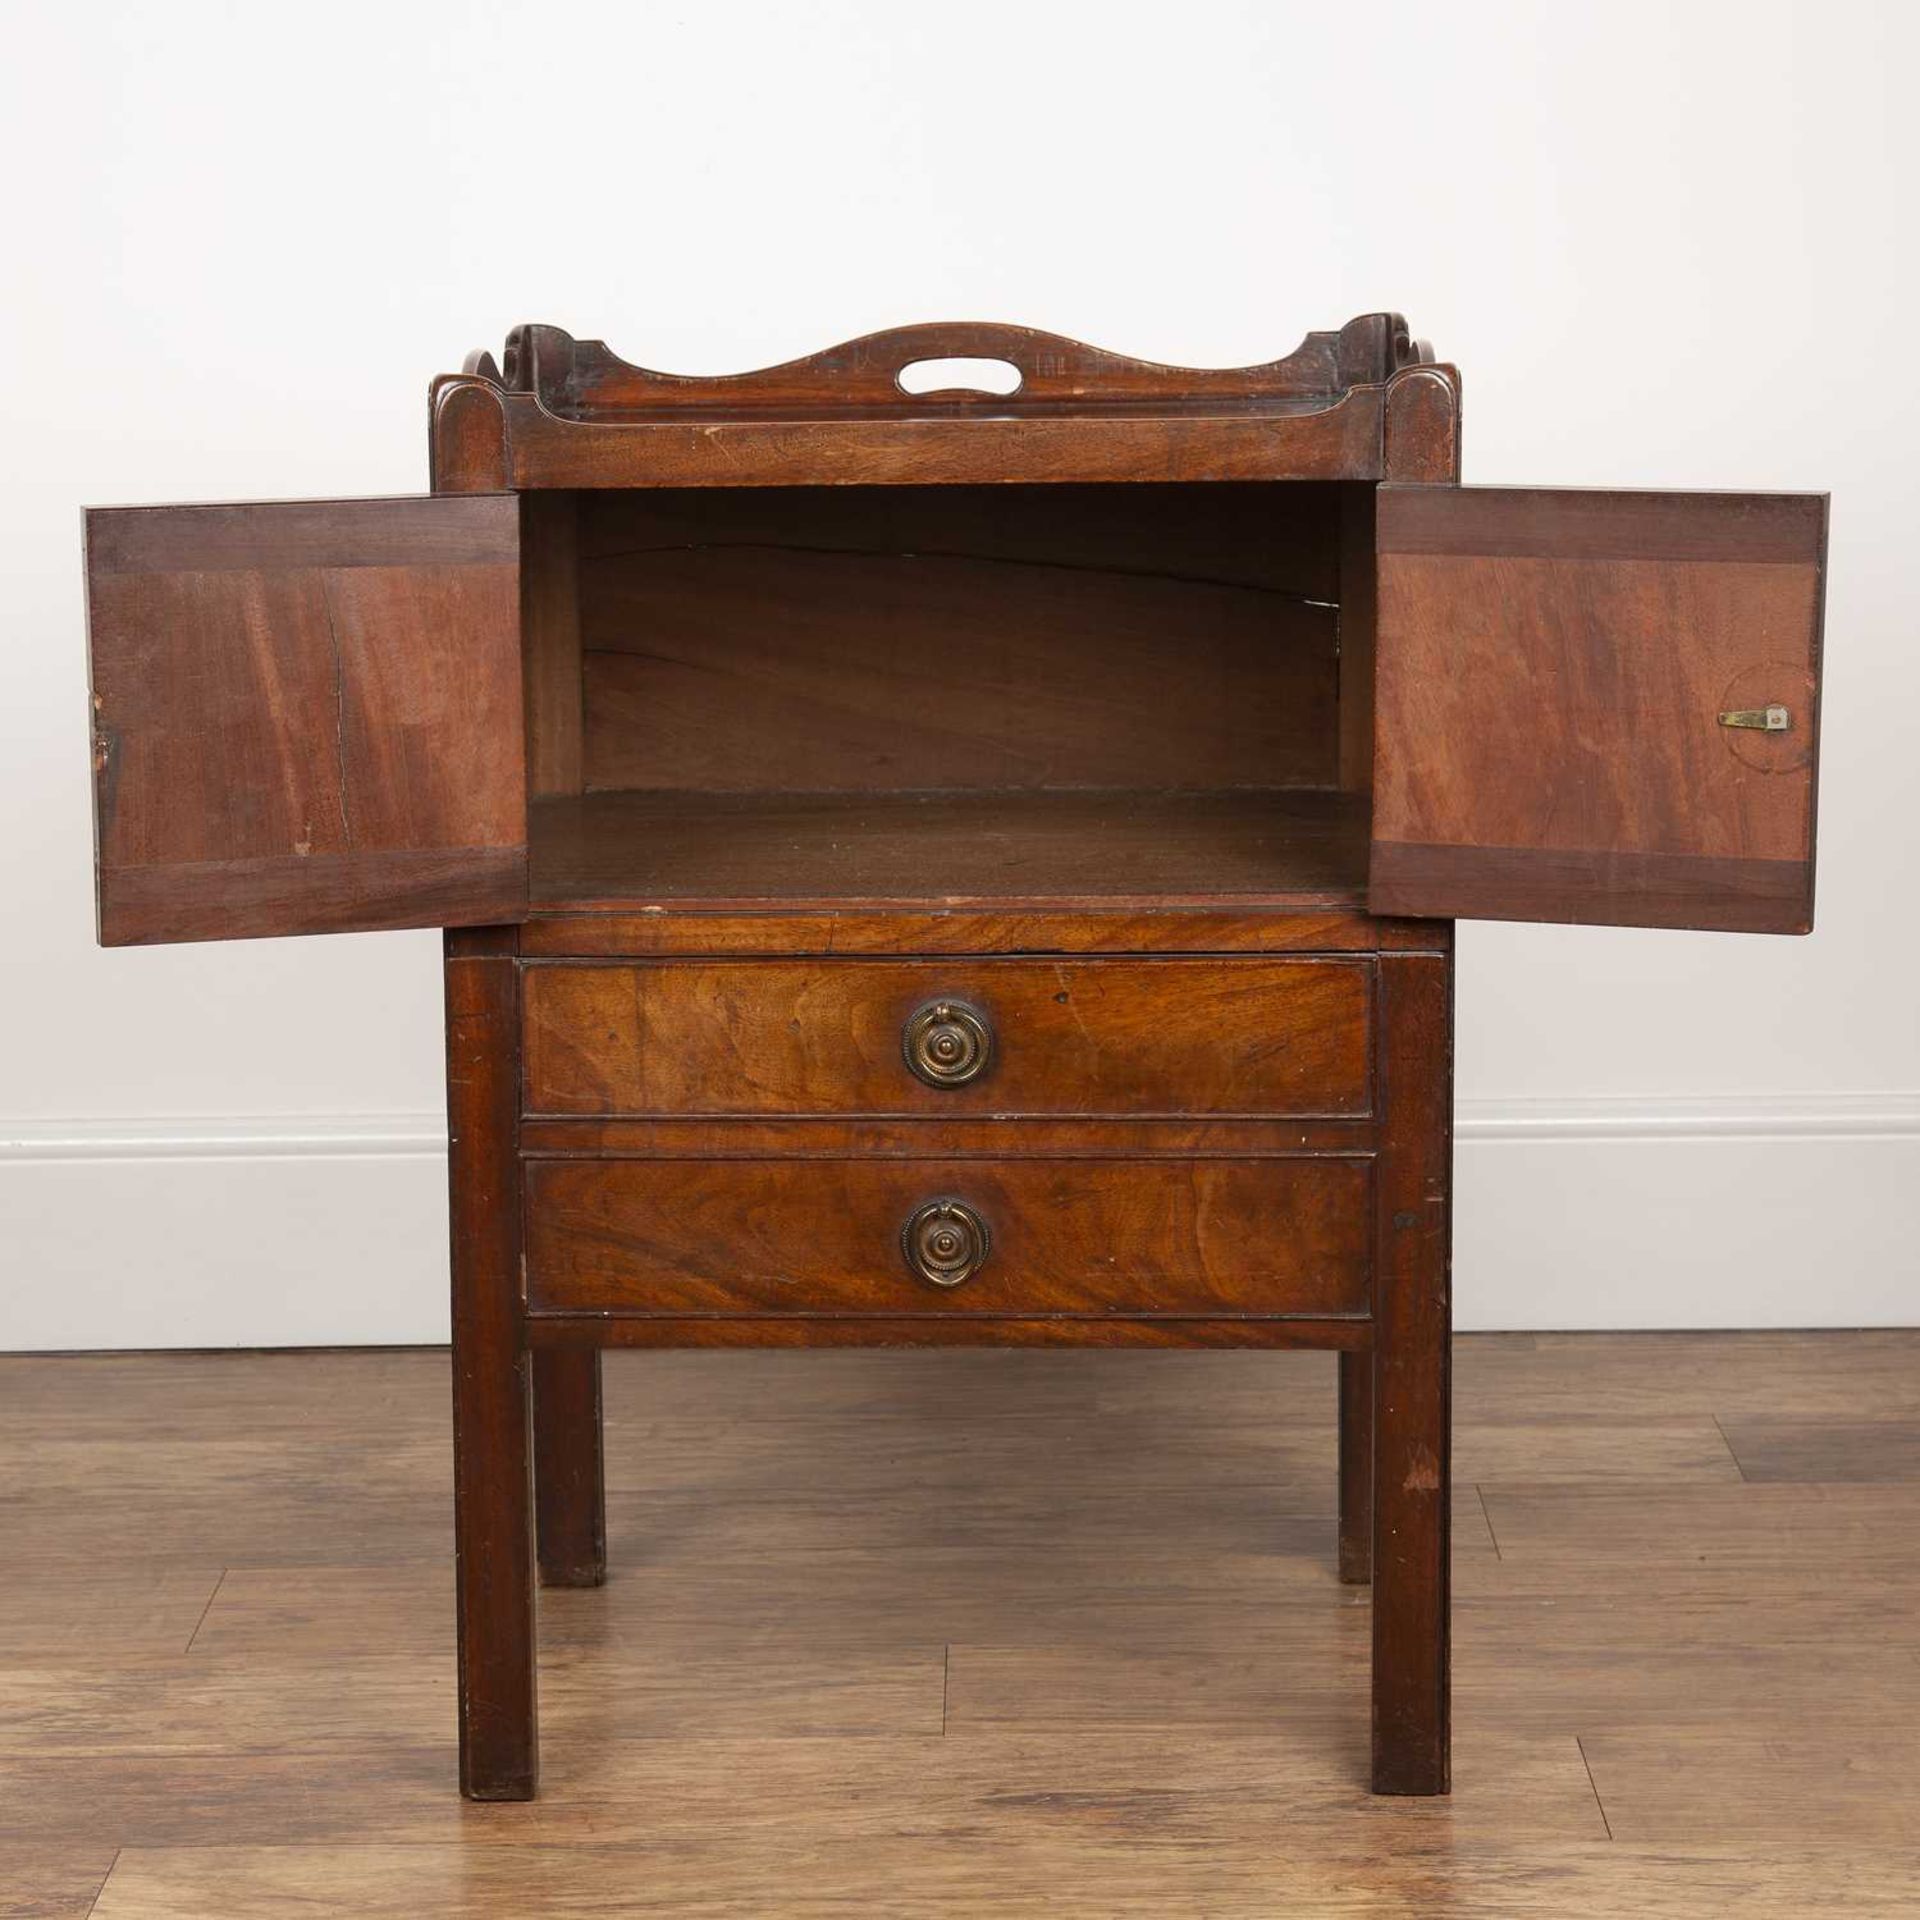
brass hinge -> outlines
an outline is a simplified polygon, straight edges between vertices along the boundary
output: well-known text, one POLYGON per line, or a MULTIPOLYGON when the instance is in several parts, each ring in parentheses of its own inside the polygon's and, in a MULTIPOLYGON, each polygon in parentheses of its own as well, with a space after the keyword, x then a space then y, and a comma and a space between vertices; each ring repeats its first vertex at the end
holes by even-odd
POLYGON ((1718 716, 1718 722, 1722 727, 1777 732, 1787 731, 1791 723, 1790 713, 1785 706, 1771 705, 1764 708, 1723 711, 1718 716))

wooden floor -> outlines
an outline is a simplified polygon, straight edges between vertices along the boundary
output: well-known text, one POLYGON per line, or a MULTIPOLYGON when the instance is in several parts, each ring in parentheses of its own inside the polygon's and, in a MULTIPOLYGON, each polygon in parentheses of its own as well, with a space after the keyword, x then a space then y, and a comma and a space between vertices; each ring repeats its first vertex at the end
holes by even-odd
POLYGON ((1378 1802, 1364 1792, 1367 1598, 1333 1580, 1333 1359, 1319 1355, 943 1352, 609 1356, 611 1585, 543 1598, 544 1797, 532 1806, 472 1808, 454 1795, 447 1362, 434 1352, 0 1360, 0 1914, 45 1916, 859 1915, 1785 1915, 1920 1914, 1920 1334, 1470 1338, 1458 1348, 1455 1794, 1450 1802, 1378 1802))

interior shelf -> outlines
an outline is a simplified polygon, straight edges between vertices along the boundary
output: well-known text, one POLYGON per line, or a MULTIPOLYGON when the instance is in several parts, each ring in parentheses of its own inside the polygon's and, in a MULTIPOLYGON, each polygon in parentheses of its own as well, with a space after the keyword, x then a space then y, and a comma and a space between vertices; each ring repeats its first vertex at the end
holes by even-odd
POLYGON ((1346 907, 1364 905, 1368 831, 1366 796, 1318 790, 994 790, 831 793, 618 791, 535 801, 529 826, 534 909, 627 911, 654 905, 731 907, 1037 905, 1089 900, 1204 905, 1216 901, 1346 907))

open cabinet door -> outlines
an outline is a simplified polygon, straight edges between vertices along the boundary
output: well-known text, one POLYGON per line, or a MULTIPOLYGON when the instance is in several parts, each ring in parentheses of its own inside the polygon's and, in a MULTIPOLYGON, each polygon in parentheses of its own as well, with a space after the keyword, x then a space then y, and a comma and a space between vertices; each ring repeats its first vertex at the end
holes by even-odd
POLYGON ((1375 913, 1783 932, 1806 932, 1812 923, 1815 777, 1826 498, 1383 486, 1378 490, 1376 748, 1370 903, 1375 913))
POLYGON ((86 514, 99 935, 105 945, 523 920, 527 906, 527 854, 516 496, 453 496, 95 510, 86 514))

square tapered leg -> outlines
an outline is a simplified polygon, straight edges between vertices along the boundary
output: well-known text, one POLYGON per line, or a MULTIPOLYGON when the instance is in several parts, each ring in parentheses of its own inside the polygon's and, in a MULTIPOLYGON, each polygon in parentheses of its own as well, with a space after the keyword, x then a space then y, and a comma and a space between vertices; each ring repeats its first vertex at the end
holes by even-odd
POLYGON ((606 1580, 606 1557, 600 1350, 568 1347, 539 1350, 533 1356, 534 1461, 537 1556, 541 1584, 551 1587, 596 1587, 606 1580))
POLYGON ((1451 962, 1447 956, 1408 954, 1380 958, 1384 1122, 1376 1178, 1376 1346, 1373 1358, 1373 1596, 1372 1781, 1375 1792, 1414 1795, 1445 1794, 1450 1785, 1449 1534, 1450 1380, 1449 1225, 1451 962))
POLYGON ((455 1514, 461 1788, 468 1797, 483 1800, 531 1799, 538 1783, 528 1357, 520 1292, 521 1231, 517 1147, 519 1069, 518 985, 511 930, 448 934, 446 967, 451 1224, 455 1514))
POLYGON ((1372 1541, 1373 1357, 1370 1352, 1341 1352, 1338 1357, 1338 1572, 1342 1583, 1365 1585, 1372 1576, 1372 1541))

